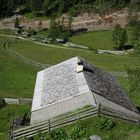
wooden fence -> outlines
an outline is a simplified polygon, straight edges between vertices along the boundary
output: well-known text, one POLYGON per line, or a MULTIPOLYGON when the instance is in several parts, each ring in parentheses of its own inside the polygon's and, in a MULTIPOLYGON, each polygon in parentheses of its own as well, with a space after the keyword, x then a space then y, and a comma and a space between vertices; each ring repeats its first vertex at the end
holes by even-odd
POLYGON ((113 109, 106 107, 100 106, 100 114, 103 115, 104 115, 117 118, 130 122, 134 123, 139 124, 140 120, 140 114, 138 114, 135 112, 134 111, 134 115, 131 115, 124 112, 113 109), (136 114, 138 115, 135 115, 136 114))
POLYGON ((12 135, 14 139, 18 139, 22 137, 28 137, 26 138, 32 137, 40 133, 48 132, 52 130, 53 129, 59 128, 70 124, 76 121, 84 119, 89 117, 98 116, 104 115, 106 116, 118 118, 123 120, 137 124, 140 124, 140 117, 138 117, 134 115, 130 115, 120 111, 116 111, 115 109, 111 109, 106 107, 104 107, 100 104, 95 108, 94 108, 91 106, 73 113, 65 114, 51 119, 45 122, 30 126, 16 130, 13 131, 12 135))
POLYGON ((24 137, 28 137, 26 138, 32 137, 40 133, 42 133, 50 131, 53 129, 59 128, 70 124, 76 121, 84 119, 90 117, 96 116, 97 114, 98 108, 94 108, 91 106, 90 106, 86 108, 78 111, 62 115, 59 116, 46 121, 47 122, 40 123, 35 125, 24 127, 26 128, 21 128, 13 131, 12 136, 10 137, 14 138, 11 140, 16 139, 18 139, 24 137))

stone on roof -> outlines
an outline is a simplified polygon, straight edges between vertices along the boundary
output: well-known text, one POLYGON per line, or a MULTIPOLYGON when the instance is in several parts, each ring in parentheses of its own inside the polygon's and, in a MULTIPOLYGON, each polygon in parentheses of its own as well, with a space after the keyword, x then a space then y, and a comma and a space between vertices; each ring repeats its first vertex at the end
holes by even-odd
POLYGON ((79 93, 78 86, 76 78, 76 72, 73 70, 76 68, 77 62, 75 59, 70 60, 72 61, 67 61, 64 63, 62 63, 53 67, 49 68, 44 71, 44 91, 42 95, 42 105, 46 105, 51 104, 60 100, 64 100, 64 99, 77 94, 79 93))
POLYGON ((84 67, 83 70, 85 78, 90 89, 97 94, 104 97, 105 98, 114 102, 124 107, 137 112, 137 110, 130 100, 125 92, 121 87, 118 81, 110 74, 106 72, 105 72, 99 68, 94 65, 89 63, 83 59, 81 59, 81 63, 82 62, 84 67))

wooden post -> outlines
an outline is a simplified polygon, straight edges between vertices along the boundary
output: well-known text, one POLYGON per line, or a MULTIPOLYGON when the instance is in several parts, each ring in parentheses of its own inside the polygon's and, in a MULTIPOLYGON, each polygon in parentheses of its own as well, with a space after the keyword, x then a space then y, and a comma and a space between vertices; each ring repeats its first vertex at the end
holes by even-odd
POLYGON ((50 120, 48 120, 48 133, 50 133, 51 125, 50 120))
POLYGON ((98 117, 100 117, 100 112, 101 114, 100 110, 101 112, 101 104, 99 102, 98 107, 98 117))
POLYGON ((9 140, 14 140, 13 131, 14 130, 10 130, 9 135, 9 140))
POLYGON ((139 121, 138 119, 137 124, 140 125, 140 120, 139 121))

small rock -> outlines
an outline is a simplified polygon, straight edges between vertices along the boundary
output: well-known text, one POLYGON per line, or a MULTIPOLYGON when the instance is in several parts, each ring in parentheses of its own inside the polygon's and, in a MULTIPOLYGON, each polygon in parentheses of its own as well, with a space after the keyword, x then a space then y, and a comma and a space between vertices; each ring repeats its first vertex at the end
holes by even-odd
POLYGON ((96 135, 93 135, 89 137, 89 140, 102 140, 100 136, 96 135))

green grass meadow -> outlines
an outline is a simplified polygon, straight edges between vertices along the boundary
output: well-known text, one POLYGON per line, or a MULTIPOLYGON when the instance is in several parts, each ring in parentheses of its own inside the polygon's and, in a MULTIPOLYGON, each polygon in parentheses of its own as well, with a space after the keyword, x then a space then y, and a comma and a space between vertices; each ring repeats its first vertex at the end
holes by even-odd
MULTIPOLYGON (((20 58, 13 55, 8 52, 3 46, 6 40, 10 42, 9 47, 30 59, 40 63, 44 63, 53 65, 76 56, 82 57, 92 63, 106 71, 122 72, 126 71, 125 69, 125 65, 131 67, 135 66, 140 67, 140 55, 118 55, 104 54, 100 55, 93 51, 80 49, 70 48, 66 48, 55 45, 53 47, 49 47, 41 45, 35 44, 29 41, 25 41, 17 39, 12 39, 5 37, 0 36, 0 97, 26 98, 32 98, 34 90, 37 72, 41 70, 41 68, 27 64, 20 58)), ((98 120, 98 118, 91 118, 83 121, 79 121, 72 125, 63 128, 69 131, 75 125, 79 126, 83 126, 87 128, 87 132, 83 137, 87 137, 94 134, 100 135, 104 140, 140 140, 140 126, 124 122, 117 119, 112 119, 117 122, 117 126, 110 131, 100 130, 96 129, 96 123, 98 120)), ((84 45, 90 48, 95 49, 112 49, 112 43, 110 38, 111 36, 111 31, 104 31, 98 32, 81 34, 74 36, 71 39, 73 43, 84 45)), ((30 112, 30 106, 24 105, 25 106, 19 105, 21 106, 13 105, 8 105, 0 110, 0 140, 7 140, 10 122, 15 116, 24 114, 26 112, 30 112)), ((139 92, 133 93, 129 92, 129 78, 118 78, 122 86, 128 94, 131 99, 136 105, 140 106, 140 96, 139 92)), ((35 139, 36 140, 40 139, 37 136, 35 139)))
POLYGON ((4 41, 8 38, 2 38, 1 36, 0 40, 1 44, 0 42, 0 97, 8 97, 21 98, 25 97, 27 98, 31 98, 33 95, 34 88, 37 71, 40 69, 35 67, 34 67, 24 63, 19 59, 13 56, 4 49, 3 45, 4 41))
POLYGON ((120 56, 108 54, 103 54, 101 55, 96 53, 92 51, 79 49, 70 48, 66 48, 48 47, 39 45, 31 43, 26 41, 16 40, 16 42, 12 42, 10 45, 10 47, 27 57, 35 61, 42 63, 51 64, 53 65, 76 56, 82 57, 83 58, 94 64, 107 71, 125 71, 125 65, 133 66, 134 65, 138 65, 140 66, 139 58, 140 58, 139 56, 131 57, 131 55, 120 55, 120 56))
POLYGON ((93 32, 81 33, 74 36, 70 39, 73 43, 83 45, 89 47, 89 48, 94 50, 95 49, 100 49, 113 50, 113 44, 111 40, 112 36, 112 31, 95 31, 97 32, 93 32))
MULTIPOLYGON (((112 41, 112 32, 114 31, 110 30, 106 30, 108 31, 96 31, 92 32, 80 33, 71 37, 70 40, 72 42, 76 44, 87 46, 89 49, 94 50, 100 49, 109 50, 114 50, 114 45, 112 41)), ((131 45, 131 30, 129 27, 127 30, 128 38, 128 42, 125 44, 130 45, 131 45)))
POLYGON ((140 106, 140 95, 139 91, 137 91, 131 92, 130 89, 130 82, 128 77, 123 78, 125 77, 121 78, 123 77, 119 78, 121 77, 117 78, 121 85, 123 89, 124 89, 131 100, 136 106, 140 106))

